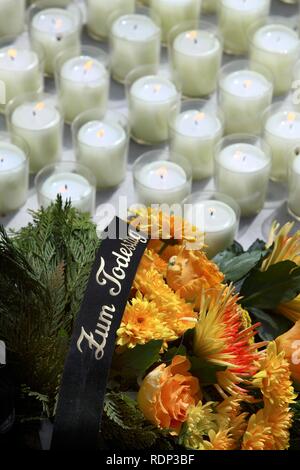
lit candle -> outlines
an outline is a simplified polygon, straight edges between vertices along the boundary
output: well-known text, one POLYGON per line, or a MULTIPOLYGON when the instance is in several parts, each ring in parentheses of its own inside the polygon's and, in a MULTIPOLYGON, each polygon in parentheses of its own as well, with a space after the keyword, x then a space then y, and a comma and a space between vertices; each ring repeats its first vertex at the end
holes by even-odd
POLYGON ((272 100, 273 90, 273 83, 262 74, 250 69, 249 64, 244 61, 237 61, 223 67, 219 85, 219 104, 224 114, 226 134, 243 133, 260 134, 262 127, 263 112, 270 104, 272 100))
POLYGON ((158 17, 160 20, 162 31, 162 39, 163 43, 167 43, 169 34, 174 27, 181 23, 188 21, 198 20, 200 15, 201 4, 201 0, 151 0, 150 5, 150 15, 152 14, 154 18, 158 17))
POLYGON ((129 88, 128 99, 130 126, 133 139, 140 143, 147 144, 157 144, 168 140, 168 123, 170 115, 177 116, 180 105, 180 94, 173 82, 160 76, 153 75, 140 78, 133 83, 129 88))
POLYGON ((135 190, 138 198, 138 202, 149 206, 152 204, 179 204, 191 193, 191 171, 188 162, 184 161, 184 167, 179 162, 184 160, 178 160, 178 162, 168 160, 164 160, 164 151, 151 151, 141 156, 135 163, 133 169, 135 190))
POLYGON ((91 108, 98 107, 100 111, 104 114, 107 108, 109 89, 109 74, 105 64, 107 54, 103 53, 103 63, 92 57, 83 55, 63 61, 62 65, 58 67, 57 76, 58 91, 60 106, 66 122, 70 123, 81 113, 91 108))
POLYGON ((25 95, 24 101, 20 103, 18 99, 14 100, 11 104, 9 111, 9 127, 13 136, 18 136, 24 139, 29 148, 30 171, 34 173, 38 171, 46 165, 59 159, 62 151, 62 119, 60 114, 56 107, 45 97, 45 101, 37 101, 35 97, 30 98, 25 95))
POLYGON ((183 95, 190 97, 199 97, 208 95, 215 91, 217 83, 217 75, 221 64, 222 54, 222 45, 215 28, 208 24, 203 22, 198 26, 202 29, 182 32, 176 36, 172 42, 170 52, 171 63, 181 82, 183 95))
POLYGON ((18 209, 26 202, 29 182, 28 158, 22 149, 17 146, 6 141, 2 140, 2 136, 0 134, 0 214, 3 215, 18 209))
POLYGON ((265 139, 272 151, 272 165, 271 178, 276 181, 287 181, 289 160, 293 149, 300 145, 300 113, 290 109, 284 109, 282 103, 273 105, 268 109, 265 125, 265 139))
POLYGON ((81 30, 80 17, 72 11, 56 8, 51 8, 41 11, 33 16, 30 27, 30 35, 32 44, 38 49, 42 49, 45 57, 45 73, 53 76, 55 67, 55 60, 58 54, 62 52, 68 53, 72 56, 80 53, 80 34, 81 30))
POLYGON ((128 137, 123 127, 113 117, 100 120, 90 121, 81 126, 78 132, 75 136, 76 156, 78 161, 90 169, 96 178, 96 184, 98 189, 116 186, 122 182, 126 175, 127 150, 128 146, 128 137))
POLYGON ((19 35, 23 31, 25 24, 25 0, 0 0, 0 37, 11 36, 11 37, 19 35))
POLYGON ((156 24, 147 16, 135 14, 123 16, 119 18, 113 23, 110 36, 111 54, 111 63, 113 78, 122 83, 130 71, 139 66, 151 64, 158 66, 160 61, 160 43, 161 35, 160 30, 156 24))
POLYGON ((213 173, 213 168, 215 148, 223 133, 223 125, 219 116, 211 110, 206 110, 204 103, 200 101, 197 109, 197 101, 183 102, 182 108, 185 109, 174 121, 170 123, 170 146, 174 153, 184 155, 189 161, 191 165, 193 174, 193 179, 201 179, 210 177, 213 173))
POLYGON ((215 183, 217 190, 228 195, 236 201, 239 205, 243 216, 250 216, 258 213, 263 209, 267 191, 271 165, 271 157, 262 143, 256 137, 246 136, 238 136, 225 138, 220 150, 216 155, 215 174, 215 183))
POLYGON ((205 194, 201 194, 198 196, 196 192, 184 201, 184 218, 196 227, 200 220, 201 225, 197 228, 202 232, 204 232, 204 241, 205 245, 204 250, 209 258, 213 258, 218 253, 231 246, 235 238, 238 227, 238 209, 237 212, 229 205, 221 200, 209 199, 204 199, 205 194))
POLYGON ((300 41, 297 33, 290 28, 282 24, 270 24, 263 27, 254 32, 252 36, 250 50, 250 56, 251 60, 264 65, 273 74, 274 82, 274 94, 279 95, 288 92, 291 86, 293 75, 293 69, 300 52, 300 41))
POLYGON ((133 13, 135 9, 135 0, 87 0, 87 25, 88 31, 91 36, 96 39, 106 39, 109 33, 110 23, 110 18, 115 15, 123 15, 133 13))
POLYGON ((289 191, 288 204, 288 208, 291 214, 299 220, 300 220, 300 146, 296 151, 297 156, 293 160, 290 168, 289 177, 289 191))
POLYGON ((227 53, 237 55, 241 55, 247 53, 249 46, 249 40, 248 36, 250 28, 258 24, 262 25, 267 18, 270 10, 270 0, 220 0, 219 5, 219 27, 224 39, 224 48, 227 53))
MULTIPOLYGON (((38 55, 34 51, 27 49, 22 49, 18 47, 13 46, 0 49, 0 79, 5 85, 5 98, 6 104, 15 97, 21 94, 33 92, 41 92, 43 87, 42 67, 38 55)), ((5 105, 0 106, 0 110, 4 112, 5 105)))

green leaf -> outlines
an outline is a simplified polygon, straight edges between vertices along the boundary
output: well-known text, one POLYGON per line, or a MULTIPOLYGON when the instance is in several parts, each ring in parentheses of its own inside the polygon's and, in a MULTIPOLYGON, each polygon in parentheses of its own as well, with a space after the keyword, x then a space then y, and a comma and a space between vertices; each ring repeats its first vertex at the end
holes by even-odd
POLYGON ((218 382, 216 373, 227 369, 228 367, 215 364, 198 357, 194 356, 188 356, 191 363, 191 372, 193 376, 198 377, 199 381, 200 381, 201 385, 208 385, 215 384, 218 382))
POLYGON ((129 377, 137 377, 141 375, 154 364, 160 361, 160 352, 162 345, 162 340, 154 340, 144 345, 138 345, 132 349, 128 349, 124 352, 120 354, 115 355, 112 367, 122 375, 129 377))
POLYGON ((266 249, 266 245, 265 241, 258 239, 248 248, 247 252, 258 251, 265 251, 266 249))
POLYGON ((269 313, 256 308, 251 308, 249 311, 256 322, 257 320, 262 324, 258 331, 260 338, 264 341, 271 341, 287 331, 293 326, 293 322, 292 322, 283 316, 274 314, 274 315, 269 314, 269 313))
POLYGON ((240 293, 243 298, 242 302, 243 306, 247 308, 254 307, 260 309, 274 309, 281 303, 287 302, 295 298, 300 292, 300 268, 294 263, 290 261, 284 261, 270 266, 268 270, 264 272, 257 270, 252 271, 243 284, 240 293))
POLYGON ((182 344, 181 344, 177 347, 173 347, 169 349, 168 350, 164 355, 162 359, 164 363, 165 362, 171 362, 174 357, 174 356, 179 355, 186 356, 186 349, 184 345, 182 344))
POLYGON ((237 256, 230 260, 228 260, 222 270, 225 276, 225 280, 228 282, 236 282, 240 280, 246 276, 254 267, 258 265, 262 258, 265 256, 266 252, 256 251, 251 251, 253 252, 248 252, 241 255, 237 256))

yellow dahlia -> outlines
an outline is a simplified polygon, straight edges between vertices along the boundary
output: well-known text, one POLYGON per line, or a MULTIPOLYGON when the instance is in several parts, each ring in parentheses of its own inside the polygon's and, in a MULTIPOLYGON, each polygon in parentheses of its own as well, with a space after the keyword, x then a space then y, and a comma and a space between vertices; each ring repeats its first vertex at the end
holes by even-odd
POLYGON ((263 395, 265 403, 275 404, 279 406, 283 406, 287 404, 293 403, 297 395, 294 392, 291 379, 291 373, 289 363, 285 357, 284 351, 278 352, 275 341, 270 342, 264 355, 256 364, 259 370, 254 376, 252 382, 253 386, 259 388, 263 395))
POLYGON ((265 419, 264 410, 259 410, 256 414, 252 414, 248 422, 248 425, 242 441, 242 450, 274 450, 274 440, 272 435, 272 431, 271 426, 267 424, 265 419))
POLYGON ((165 343, 176 339, 177 337, 174 332, 164 323, 164 316, 159 311, 155 303, 147 300, 138 291, 136 298, 134 298, 129 302, 127 304, 120 327, 117 332, 117 345, 132 348, 139 344, 144 344, 152 340, 163 340, 165 343))

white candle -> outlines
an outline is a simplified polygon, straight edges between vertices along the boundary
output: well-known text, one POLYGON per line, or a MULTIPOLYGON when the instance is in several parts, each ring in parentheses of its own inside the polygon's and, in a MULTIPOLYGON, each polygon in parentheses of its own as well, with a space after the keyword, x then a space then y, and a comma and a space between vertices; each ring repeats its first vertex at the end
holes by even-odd
POLYGON ((167 43, 169 34, 174 27, 181 23, 189 21, 198 20, 200 16, 201 0, 151 0, 150 5, 150 15, 152 14, 153 18, 158 17, 160 20, 162 31, 162 39, 163 43, 167 43))
POLYGON ((62 120, 59 112, 53 104, 44 101, 38 102, 34 100, 32 101, 26 101, 15 108, 12 112, 10 119, 10 129, 12 134, 23 138, 29 148, 30 171, 34 173, 38 171, 47 164, 57 161, 61 155, 62 149, 62 120))
POLYGON ((245 69, 226 74, 221 78, 219 86, 219 100, 220 106, 224 114, 225 124, 225 130, 226 134, 241 133, 260 134, 262 126, 263 113, 272 101, 273 87, 272 83, 268 80, 260 73, 250 70, 245 69))
MULTIPOLYGON (((16 96, 26 93, 35 92, 41 92, 43 87, 43 77, 38 55, 33 51, 27 49, 23 49, 13 46, 0 49, 0 79, 5 85, 5 101, 7 103, 16 96)), ((0 110, 4 112, 5 105, 0 106, 0 110)))
POLYGON ((111 54, 111 63, 113 78, 120 82, 124 82, 125 78, 131 70, 139 66, 151 64, 158 66, 160 59, 160 40, 161 36, 159 27, 147 16, 135 14, 123 16, 119 18, 113 23, 110 36, 111 54))
POLYGON ((190 194, 191 188, 191 184, 184 169, 177 164, 166 160, 162 160, 144 164, 135 171, 134 172, 135 188, 138 199, 138 202, 142 203, 148 206, 152 204, 166 204, 170 205, 175 204, 179 204, 190 194))
POLYGON ((235 143, 223 148, 216 156, 215 183, 217 190, 228 195, 236 201, 239 205, 243 216, 248 216, 256 214, 262 210, 265 200, 268 186, 271 164, 270 156, 260 148, 254 145, 246 143, 235 143))
POLYGON ((77 160, 91 170, 96 179, 98 189, 116 186, 122 182, 126 175, 127 147, 127 136, 125 130, 118 123, 102 120, 103 121, 95 120, 86 123, 80 128, 76 140, 76 152, 77 160))
POLYGON ((91 36, 96 39, 104 39, 108 36, 110 27, 110 23, 112 16, 117 15, 121 16, 122 15, 133 13, 135 9, 135 0, 87 0, 87 25, 88 31, 91 36))
POLYGON ((273 75, 274 81, 274 94, 279 95, 288 92, 291 86, 293 74, 293 68, 299 55, 300 49, 300 44, 298 34, 287 26, 280 24, 274 24, 265 26, 256 31, 252 37, 250 49, 250 56, 251 60, 262 64, 269 69, 273 75))
POLYGON ((183 155, 188 159, 191 165, 193 174, 193 179, 201 179, 210 177, 213 173, 213 168, 215 147, 222 135, 223 131, 223 126, 219 117, 215 114, 209 111, 203 110, 191 109, 180 114, 176 119, 174 123, 171 123, 170 136, 170 147, 175 153, 183 155))
POLYGON ((29 182, 28 162, 25 153, 17 146, 7 142, 0 140, 0 214, 4 215, 21 207, 26 202, 29 182))
POLYGON ((59 92, 58 90, 60 104, 64 118, 67 123, 71 123, 78 115, 87 110, 94 107, 98 107, 100 112, 104 114, 107 108, 109 89, 109 74, 105 66, 98 60, 88 56, 79 56, 67 60, 58 71, 57 78, 59 92))
POLYGON ((298 152, 298 156, 293 160, 290 170, 289 179, 289 188, 288 207, 289 211, 300 221, 300 156, 298 152))
POLYGON ((258 23, 263 24, 269 14, 270 8, 270 0, 220 0, 219 9, 219 27, 224 39, 224 48, 227 53, 238 55, 244 54, 248 51, 249 43, 249 29, 258 23))
POLYGON ((94 190, 87 179, 82 175, 69 172, 63 172, 61 173, 55 173, 48 177, 41 186, 38 193, 39 201, 40 205, 45 208, 55 201, 58 194, 62 197, 63 202, 71 200, 72 206, 83 212, 93 212, 94 204, 94 196, 95 198, 94 190))
POLYGON ((195 225, 195 221, 201 221, 202 226, 197 228, 202 232, 204 232, 204 241, 205 245, 204 250, 209 258, 213 258, 218 253, 229 247, 233 243, 238 227, 238 219, 234 210, 224 202, 216 200, 205 200, 194 203, 190 205, 187 199, 185 206, 185 219, 189 221, 191 224, 195 225))
POLYGON ((25 0, 0 0, 0 37, 10 36, 11 37, 19 35, 23 31, 25 24, 25 0))
POLYGON ((276 181, 287 181, 289 159, 292 155, 292 150, 300 145, 300 113, 292 110, 277 110, 279 111, 270 113, 265 124, 265 139, 271 148, 272 154, 272 165, 271 178, 276 181))
POLYGON ((217 83, 217 75, 220 67, 222 56, 222 45, 215 31, 204 30, 194 30, 180 33, 174 40, 171 47, 171 60, 173 68, 177 73, 182 85, 182 91, 183 95, 191 97, 199 97, 208 95, 215 91, 217 83))
POLYGON ((157 144, 168 140, 168 123, 171 113, 174 117, 179 112, 180 100, 180 94, 173 83, 169 80, 159 76, 152 75, 140 78, 134 82, 130 89, 128 99, 130 124, 132 136, 135 140, 141 143, 152 144, 157 144))
POLYGON ((49 75, 53 75, 55 67, 55 60, 58 54, 62 52, 70 54, 70 57, 77 53, 80 54, 80 31, 81 27, 79 17, 76 16, 74 12, 56 8, 49 8, 38 13, 33 17, 30 28, 31 41, 34 46, 43 50, 45 58, 45 73, 49 75))

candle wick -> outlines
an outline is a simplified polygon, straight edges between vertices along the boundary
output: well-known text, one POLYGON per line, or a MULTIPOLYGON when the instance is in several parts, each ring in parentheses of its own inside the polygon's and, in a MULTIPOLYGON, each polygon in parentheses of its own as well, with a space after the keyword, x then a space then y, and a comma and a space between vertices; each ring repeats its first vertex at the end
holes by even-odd
POLYGON ((66 191, 67 189, 68 191, 68 185, 66 183, 64 187, 66 191))
POLYGON ((4 162, 4 158, 2 157, 1 156, 0 162, 3 163, 4 162))
POLYGON ((246 163, 246 155, 244 155, 242 159, 244 163, 245 161, 246 163))
POLYGON ((133 27, 134 30, 137 30, 138 29, 138 25, 136 23, 133 27))
POLYGON ((281 38, 279 35, 276 40, 278 42, 280 42, 281 38))
POLYGON ((62 39, 62 35, 60 34, 61 35, 57 35, 56 38, 57 41, 61 41, 62 39))
POLYGON ((196 37, 194 40, 194 44, 198 44, 198 39, 196 37))
POLYGON ((38 115, 37 114, 35 110, 32 111, 33 115, 34 116, 38 115))
POLYGON ((164 179, 164 175, 162 174, 160 174, 160 178, 163 180, 164 179))
POLYGON ((214 216, 214 211, 212 210, 210 210, 210 215, 211 217, 214 216))

